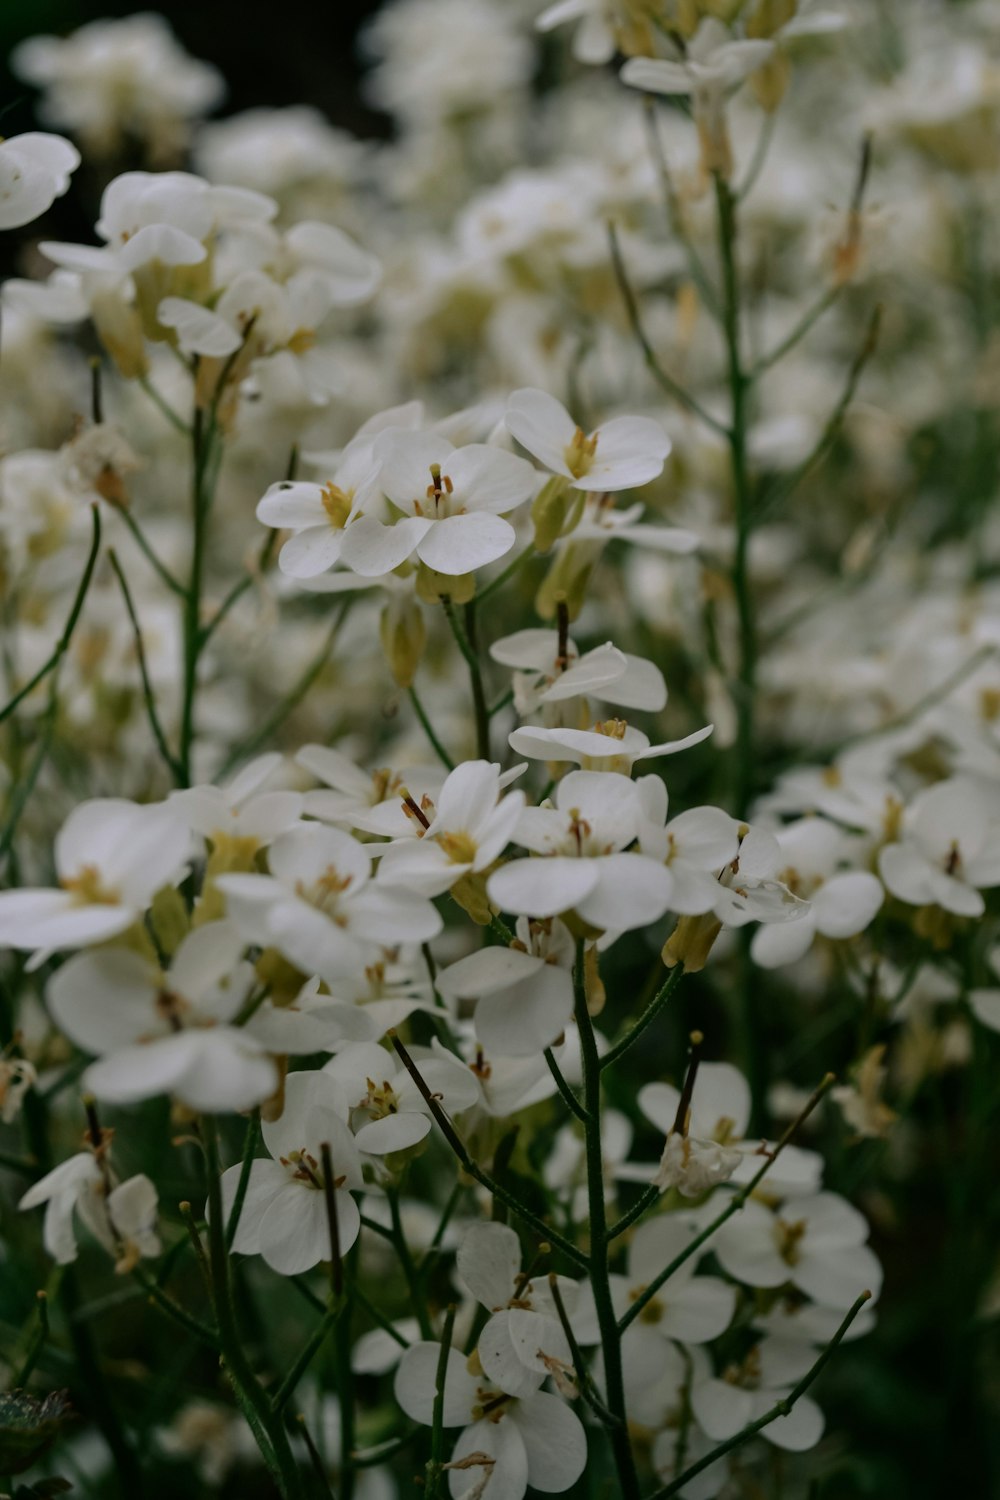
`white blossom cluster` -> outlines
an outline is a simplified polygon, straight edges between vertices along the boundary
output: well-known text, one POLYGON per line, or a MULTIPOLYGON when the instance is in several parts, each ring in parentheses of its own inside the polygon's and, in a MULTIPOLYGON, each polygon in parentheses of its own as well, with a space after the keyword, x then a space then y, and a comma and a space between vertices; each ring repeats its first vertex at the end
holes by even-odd
MULTIPOLYGON (((995 211, 1000 132, 995 6, 969 4, 956 31, 931 0, 866 7, 792 0, 389 0, 363 34, 368 97, 397 127, 390 142, 360 142, 307 106, 212 119, 225 86, 151 14, 24 41, 11 61, 53 127, 0 141, 0 230, 30 230, 31 254, 3 285, 4 357, 0 367, 0 1191, 10 1207, 45 1210, 33 1270, 69 1329, 84 1325, 76 1289, 129 1277, 171 1334, 210 1351, 215 1388, 157 1416, 155 1441, 85 1411, 101 1454, 65 1437, 31 1476, 59 1474, 62 1446, 101 1481, 124 1463, 192 1466, 208 1493, 262 1463, 283 1500, 307 1496, 316 1474, 357 1500, 412 1494, 486 1500, 552 1493, 751 1498, 780 1451, 838 1457, 811 1382, 842 1343, 875 1331, 883 1245, 902 1234, 874 1174, 896 1189, 916 1168, 928 1095, 946 1124, 952 1073, 962 1078, 962 1141, 991 1126, 990 1066, 1000 1025, 1000 638, 995 211), (86 244, 50 234, 82 157, 101 184, 86 244), (116 172, 127 145, 144 168, 116 172)), ((49 1335, 0 1351, 0 1387, 43 1389, 49 1335)), ((30 1220, 5 1214, 0 1256, 23 1255, 30 1220)), ((813 1473, 806 1458, 787 1470, 797 1496, 813 1473)))

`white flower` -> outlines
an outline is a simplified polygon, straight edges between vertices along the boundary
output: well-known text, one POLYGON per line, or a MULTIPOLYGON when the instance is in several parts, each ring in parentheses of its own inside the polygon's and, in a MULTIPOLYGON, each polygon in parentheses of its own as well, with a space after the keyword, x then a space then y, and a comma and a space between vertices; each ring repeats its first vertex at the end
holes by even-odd
POLYGON ((668 1132, 659 1165, 652 1181, 663 1193, 675 1187, 684 1197, 698 1197, 731 1177, 740 1160, 740 1152, 716 1142, 699 1138, 681 1130, 671 1128, 668 1132))
POLYGON ((28 224, 45 212, 55 200, 68 190, 71 173, 80 165, 80 157, 75 147, 62 137, 39 132, 29 132, 0 141, 0 229, 11 229, 28 224))
POLYGON ((661 673, 653 662, 620 651, 610 641, 581 655, 573 641, 567 637, 565 655, 561 653, 559 632, 531 627, 498 640, 490 648, 490 656, 497 662, 515 669, 513 685, 515 707, 521 716, 586 695, 622 707, 658 712, 667 704, 667 690, 661 673))
POLYGON ((294 760, 327 785, 323 788, 304 793, 304 810, 311 817, 347 828, 391 838, 404 837, 413 833, 412 816, 401 801, 407 791, 419 806, 437 797, 444 782, 444 772, 438 768, 417 766, 403 770, 383 769, 365 773, 344 753, 330 747, 312 744, 301 747, 294 760))
POLYGON ((477 999, 474 1022, 477 1036, 485 1049, 505 1057, 532 1057, 551 1045, 561 1036, 573 1013, 572 971, 575 951, 572 937, 563 924, 551 919, 536 923, 523 916, 517 918, 515 942, 510 947, 488 946, 439 972, 436 986, 443 997, 456 999, 470 997, 477 999))
POLYGON ((449 773, 440 790, 426 828, 412 815, 411 822, 415 837, 392 844, 383 853, 379 869, 379 880, 433 897, 443 893, 465 875, 486 870, 497 860, 511 839, 524 806, 524 794, 518 790, 501 797, 501 766, 481 760, 462 763, 449 773))
POLYGON ((671 96, 692 96, 696 113, 719 108, 724 94, 743 81, 769 58, 773 51, 773 44, 766 40, 733 39, 727 27, 714 17, 705 17, 676 61, 639 57, 630 58, 621 69, 622 82, 646 91, 671 96))
MULTIPOLYGON (((694 1385, 691 1394, 692 1409, 702 1429, 716 1443, 723 1442, 766 1413, 785 1397, 814 1362, 815 1353, 807 1347, 778 1339, 766 1338, 751 1349, 740 1363, 727 1368, 723 1378, 711 1378, 694 1385)), ((821 1410, 808 1395, 799 1396, 789 1414, 777 1418, 762 1429, 762 1436, 776 1446, 789 1451, 804 1451, 816 1445, 823 1433, 824 1419, 821 1410)))
MULTIPOLYGON (((698 1069, 687 1119, 688 1136, 704 1155, 701 1163, 691 1163, 694 1175, 710 1160, 713 1146, 724 1153, 726 1169, 723 1176, 741 1187, 758 1171, 764 1160, 762 1151, 773 1150, 773 1144, 746 1138, 751 1112, 751 1093, 744 1075, 731 1064, 723 1062, 702 1062, 698 1069)), ((818 1153, 790 1144, 776 1157, 757 1193, 784 1196, 816 1193, 820 1183, 823 1163, 818 1153)), ((642 1114, 667 1135, 669 1148, 673 1130, 681 1096, 676 1086, 654 1081, 641 1087, 636 1100, 642 1114)), ((690 1196, 705 1190, 700 1186, 690 1196)))
POLYGON ((56 836, 54 854, 60 889, 27 888, 0 893, 0 947, 49 951, 99 943, 127 929, 146 911, 157 891, 177 880, 185 868, 190 836, 181 819, 166 804, 142 806, 120 799, 96 799, 78 804, 56 836))
MULTIPOLYGON (((445 1369, 443 1421, 444 1427, 464 1426, 452 1454, 453 1464, 480 1454, 483 1460, 452 1471, 450 1485, 455 1500, 475 1496, 484 1500, 521 1500, 529 1485, 544 1493, 559 1493, 571 1487, 583 1472, 587 1457, 586 1434, 578 1418, 562 1400, 538 1389, 543 1377, 537 1375, 535 1391, 519 1399, 505 1394, 484 1377, 471 1373, 466 1359, 454 1348, 448 1351, 445 1369)), ((412 1420, 431 1426, 434 1418, 436 1376, 440 1353, 438 1344, 421 1341, 405 1351, 395 1376, 394 1389, 398 1403, 412 1420)))
POLYGON ((547 32, 567 22, 578 21, 573 38, 572 48, 573 56, 580 62, 599 65, 612 61, 616 48, 616 34, 614 20, 616 5, 614 0, 557 0, 539 15, 535 24, 538 31, 547 32))
POLYGON ((856 847, 838 828, 819 817, 801 819, 776 831, 775 837, 787 862, 778 879, 795 894, 809 900, 810 908, 797 923, 764 925, 754 935, 750 951, 755 962, 765 968, 775 968, 797 960, 806 954, 816 934, 838 941, 854 936, 869 925, 885 900, 881 882, 867 871, 839 869, 855 855, 856 847))
POLYGON ((719 875, 714 910, 718 919, 726 926, 740 927, 751 922, 782 922, 798 920, 808 912, 810 904, 797 896, 778 878, 782 863, 780 846, 773 835, 761 828, 748 828, 742 835, 737 855, 719 875))
POLYGON ((345 450, 331 479, 323 485, 301 481, 292 483, 284 481, 272 486, 257 506, 256 516, 264 525, 293 532, 279 552, 279 566, 285 574, 298 578, 310 578, 331 568, 340 560, 349 525, 362 515, 380 493, 378 485, 379 468, 367 443, 345 450))
POLYGON ((261 790, 266 782, 283 762, 280 753, 271 753, 254 759, 221 787, 206 785, 192 787, 170 794, 170 805, 177 808, 191 830, 217 845, 225 839, 245 840, 257 848, 263 847, 296 824, 302 815, 304 798, 298 793, 285 790, 261 790))
MULTIPOLYGON (((379 1156, 408 1149, 425 1138, 431 1132, 432 1120, 425 1099, 407 1069, 383 1048, 375 1044, 350 1044, 323 1067, 323 1072, 333 1078, 352 1112, 351 1121, 358 1150, 379 1156)), ((428 1088, 449 1115, 459 1113, 479 1102, 479 1086, 459 1060, 440 1057, 418 1058, 419 1071, 428 1088)))
MULTIPOLYGON (((471 1295, 492 1314, 479 1336, 478 1349, 480 1362, 487 1378, 510 1396, 530 1396, 547 1376, 554 1376, 558 1384, 572 1367, 572 1356, 547 1277, 532 1278, 521 1271, 521 1247, 516 1231, 505 1225, 491 1222, 472 1225, 463 1238, 457 1252, 457 1274, 471 1295)), ((579 1288, 576 1282, 560 1276, 558 1288, 568 1315, 575 1310, 579 1288)))
POLYGON ((160 14, 140 13, 119 19, 91 21, 65 37, 42 35, 30 37, 13 51, 11 62, 17 75, 45 91, 40 110, 45 118, 78 134, 92 154, 109 155, 121 147, 124 137, 138 140, 165 158, 186 144, 190 122, 212 109, 224 95, 224 81, 215 67, 187 55, 160 14))
MULTIPOLYGON (((862 1292, 869 1289, 875 1299, 881 1289, 882 1269, 874 1253, 866 1243, 869 1227, 864 1217, 843 1198, 828 1191, 791 1199, 776 1213, 753 1198, 708 1241, 708 1248, 713 1251, 727 1273, 750 1286, 776 1288, 790 1284, 825 1307, 846 1311, 862 1292)), ((718 1199, 704 1211, 714 1214, 722 1200, 718 1199)))
POLYGON ((635 782, 641 809, 638 843, 642 853, 662 860, 673 876, 672 910, 681 915, 699 915, 713 910, 719 898, 719 875, 739 851, 739 823, 721 809, 709 806, 690 808, 667 822, 668 794, 664 782, 658 776, 643 776, 635 782))
POLYGON ((638 853, 624 852, 635 836, 637 816, 635 787, 626 777, 610 773, 579 771, 566 775, 556 789, 556 807, 525 808, 515 830, 515 841, 543 858, 515 859, 492 874, 487 883, 488 898, 503 910, 542 919, 572 910, 586 923, 618 932, 651 924, 669 908, 673 879, 662 865, 638 853))
POLYGON ((380 464, 379 485, 398 518, 385 525, 371 514, 359 518, 347 529, 340 558, 342 565, 367 578, 390 572, 414 554, 430 569, 451 576, 469 573, 505 555, 515 543, 515 530, 502 516, 526 502, 537 486, 533 466, 502 449, 479 443, 456 448, 440 433, 389 431, 377 438, 373 449, 380 464))
POLYGON ((88 1069, 84 1085, 100 1098, 124 1104, 166 1093, 175 1096, 193 1110, 213 1112, 248 1109, 273 1095, 279 1083, 277 1069, 258 1040, 230 1024, 248 997, 255 981, 252 966, 241 961, 245 941, 230 923, 214 922, 194 929, 181 943, 166 974, 134 951, 112 948, 76 956, 55 972, 47 987, 46 1000, 55 1022, 77 1045, 103 1059, 88 1069))
POLYGON ((507 740, 516 754, 552 762, 566 761, 575 763, 592 772, 629 774, 635 762, 675 754, 702 742, 714 732, 714 725, 708 725, 680 739, 652 745, 645 734, 619 719, 611 719, 594 725, 593 729, 553 728, 525 725, 511 732, 507 740))
POLYGON ((43 1235, 46 1251, 62 1266, 75 1260, 78 1253, 73 1219, 75 1213, 108 1252, 116 1258, 118 1271, 131 1270, 138 1259, 158 1256, 162 1248, 157 1232, 157 1191, 149 1178, 141 1174, 119 1183, 108 1165, 104 1174, 93 1151, 83 1151, 66 1160, 30 1188, 19 1201, 18 1208, 24 1211, 45 1204, 43 1235), (108 1182, 114 1184, 108 1193, 108 1182))
POLYGON ((660 424, 649 418, 628 416, 613 418, 586 435, 557 399, 538 389, 526 388, 511 394, 505 417, 506 426, 514 438, 553 473, 564 477, 574 489, 604 493, 640 487, 661 474, 672 444, 660 424))
MULTIPOLYGON (((232 1247, 238 1254, 259 1254, 272 1269, 284 1275, 296 1275, 331 1257, 331 1227, 328 1219, 322 1161, 324 1144, 329 1145, 334 1174, 335 1202, 340 1254, 347 1254, 360 1231, 360 1214, 350 1191, 362 1188, 361 1165, 357 1147, 345 1121, 347 1106, 334 1081, 320 1072, 293 1073, 286 1081, 284 1111, 277 1121, 263 1123, 262 1135, 272 1160, 256 1159, 252 1164, 248 1187, 232 1247)), ((233 1206, 242 1168, 238 1163, 221 1175, 223 1211, 227 1219, 233 1206)))
POLYGON ((432 904, 425 897, 371 880, 372 851, 338 829, 306 824, 281 835, 269 848, 269 875, 235 874, 219 876, 217 883, 227 900, 227 912, 249 942, 274 945, 305 973, 329 979, 360 974, 370 962, 378 962, 382 948, 405 942, 422 942, 436 935, 443 924, 432 904))
POLYGON ((995 796, 987 797, 978 783, 964 778, 955 778, 937 783, 915 797, 904 813, 901 841, 884 846, 879 855, 879 872, 891 894, 914 905, 933 904, 962 917, 980 917, 986 908, 980 889, 1000 885, 1000 822, 995 796))

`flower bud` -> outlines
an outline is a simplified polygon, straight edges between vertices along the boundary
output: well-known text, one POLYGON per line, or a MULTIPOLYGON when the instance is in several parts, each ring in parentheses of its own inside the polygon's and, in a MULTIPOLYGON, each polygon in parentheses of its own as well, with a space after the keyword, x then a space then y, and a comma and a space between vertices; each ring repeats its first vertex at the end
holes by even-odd
POLYGON ((534 548, 541 553, 548 552, 562 534, 570 510, 579 495, 568 491, 566 478, 555 474, 546 482, 532 503, 531 514, 534 530, 534 548))
POLYGON ((696 972, 704 968, 711 949, 721 929, 721 923, 711 912, 702 915, 681 917, 669 939, 663 947, 661 957, 668 969, 681 962, 687 972, 696 972))
POLYGON ((412 685, 426 646, 427 634, 424 612, 414 599, 392 599, 382 610, 379 629, 381 645, 393 679, 400 688, 408 688, 412 685))
POLYGON ((443 574, 432 569, 420 561, 416 571, 416 593, 418 598, 428 604, 435 605, 440 603, 443 598, 449 598, 454 605, 469 603, 475 594, 475 576, 470 573, 458 575, 443 574))

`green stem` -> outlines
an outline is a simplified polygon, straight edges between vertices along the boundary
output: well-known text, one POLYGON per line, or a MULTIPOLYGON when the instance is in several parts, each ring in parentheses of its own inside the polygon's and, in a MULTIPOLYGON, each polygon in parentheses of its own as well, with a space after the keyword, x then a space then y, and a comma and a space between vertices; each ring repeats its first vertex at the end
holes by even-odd
POLYGON ((113 549, 109 549, 108 559, 119 584, 133 633, 146 713, 155 742, 166 767, 180 786, 186 784, 187 773, 183 765, 172 753, 160 720, 148 668, 143 637, 130 589, 123 571, 113 549))
POLYGON ((459 621, 453 602, 446 596, 442 596, 441 603, 459 649, 466 661, 469 671, 473 701, 478 757, 489 761, 490 756, 489 737, 489 714, 478 650, 477 627, 474 599, 465 606, 464 625, 459 621))
POLYGON ((446 1378, 449 1354, 451 1350, 456 1311, 456 1304, 449 1304, 442 1333, 436 1370, 431 1439, 431 1455, 425 1467, 427 1500, 435 1500, 440 1492, 440 1484, 443 1472, 444 1434, 444 1409, 446 1378))
POLYGON ((544 1048, 544 1057, 561 1097, 569 1109, 580 1122, 586 1123, 588 1116, 587 1111, 567 1082, 560 1069, 551 1048, 544 1048))
POLYGON ((660 1013, 669 999, 684 973, 684 965, 678 962, 671 970, 663 984, 643 1013, 633 1025, 603 1056, 600 1061, 601 1070, 611 1067, 628 1051, 660 1013))
POLYGON ((52 671, 57 668, 68 648, 80 616, 93 574, 100 546, 101 536, 101 524, 99 508, 96 504, 92 506, 92 540, 89 554, 61 636, 53 652, 47 660, 29 680, 0 710, 0 723, 4 722, 30 692, 52 671))
POLYGON ((813 1365, 789 1393, 759 1418, 716 1447, 650 1496, 648 1500, 666 1500, 681 1493, 687 1484, 700 1473, 726 1455, 744 1444, 777 1419, 788 1415, 796 1403, 812 1384, 834 1353, 863 1307, 871 1298, 871 1292, 866 1290, 859 1296, 846 1315, 830 1342, 822 1351, 813 1365))
POLYGON ((315 1328, 279 1385, 271 1397, 271 1406, 274 1413, 279 1416, 293 1394, 299 1382, 339 1317, 339 1308, 329 1308, 320 1322, 315 1328))
POLYGON ((204 410, 196 406, 191 431, 193 476, 192 481, 192 541, 191 564, 183 614, 184 655, 180 744, 178 758, 182 785, 190 785, 192 750, 196 732, 195 719, 198 667, 202 644, 201 610, 209 500, 206 478, 209 468, 214 431, 210 422, 206 423, 204 410))
POLYGON ((643 1192, 635 1203, 616 1221, 608 1229, 608 1237, 609 1241, 617 1238, 642 1217, 656 1202, 660 1195, 660 1190, 651 1184, 643 1192))
POLYGON ((587 1007, 584 976, 585 950, 582 938, 577 944, 574 978, 574 1008, 580 1039, 586 1118, 585 1127, 585 1146, 590 1237, 590 1280, 601 1341, 605 1375, 606 1405, 613 1422, 607 1429, 615 1463, 621 1500, 639 1500, 639 1484, 627 1426, 621 1342, 611 1291, 608 1260, 609 1242, 606 1213, 601 1127, 601 1100, 600 1063, 595 1032, 587 1007))
POLYGON ((120 504, 115 509, 130 532, 144 556, 165 585, 173 592, 182 598, 186 597, 186 589, 173 575, 157 555, 141 527, 126 504, 120 504))
POLYGON ((486 1171, 472 1158, 446 1112, 429 1088, 406 1049, 393 1030, 388 1035, 396 1051, 420 1092, 431 1114, 466 1174, 486 1188, 496 1200, 515 1213, 544 1239, 584 1271, 589 1268, 589 1258, 568 1239, 550 1226, 486 1171))
POLYGON ((503 587, 529 558, 536 555, 534 547, 529 546, 525 551, 521 553, 503 569, 501 573, 474 596, 476 605, 483 603, 493 594, 503 587))
POLYGON ((734 813, 739 819, 745 816, 752 791, 754 768, 754 710, 756 667, 756 632, 749 566, 749 554, 752 531, 751 494, 747 462, 747 376, 743 368, 741 350, 741 305, 736 259, 738 227, 736 203, 728 182, 717 173, 715 179, 720 255, 723 273, 723 329, 726 347, 731 410, 729 440, 736 539, 732 576, 739 625, 739 666, 734 692, 737 720, 734 813))
POLYGON ((662 389, 681 406, 718 434, 728 436, 727 427, 708 411, 677 381, 661 365, 654 351, 643 326, 637 298, 628 277, 614 224, 608 222, 608 232, 612 265, 632 332, 642 352, 647 369, 662 389))
POLYGON ((412 1309, 419 1323, 422 1337, 427 1340, 433 1339, 433 1330, 418 1272, 409 1249, 402 1224, 398 1189, 391 1185, 385 1190, 390 1210, 392 1229, 392 1240, 413 1304, 412 1309))
POLYGON ((207 1115, 202 1117, 202 1134, 205 1146, 208 1205, 209 1251, 222 1362, 237 1400, 271 1471, 283 1500, 298 1500, 302 1493, 299 1471, 280 1417, 276 1418, 267 1395, 251 1368, 247 1359, 233 1304, 229 1262, 226 1246, 216 1119, 207 1115))
POLYGON ((411 685, 408 690, 410 700, 419 721, 435 753, 449 772, 455 769, 455 764, 440 740, 419 697, 415 688, 411 685))
POLYGON ((227 1252, 232 1249, 248 1187, 260 1131, 261 1121, 260 1111, 258 1107, 252 1113, 246 1133, 241 1164, 241 1171, 226 1227, 226 1235, 225 1240, 227 1252))

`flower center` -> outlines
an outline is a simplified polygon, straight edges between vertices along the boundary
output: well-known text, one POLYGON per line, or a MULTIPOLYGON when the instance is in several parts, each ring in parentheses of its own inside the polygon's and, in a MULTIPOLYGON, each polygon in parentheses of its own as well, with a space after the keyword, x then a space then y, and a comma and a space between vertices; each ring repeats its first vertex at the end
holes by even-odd
POLYGON ((60 882, 61 888, 73 895, 76 905, 121 905, 120 893, 102 883, 102 878, 97 867, 93 865, 83 865, 75 876, 63 878, 60 882))
MULTIPOLYGON (((279 1158, 280 1163, 290 1172, 293 1180, 302 1182, 306 1186, 315 1190, 322 1190, 324 1186, 321 1166, 313 1154, 304 1147, 279 1158)), ((334 1187, 339 1188, 346 1182, 346 1176, 334 1177, 334 1187)))
POLYGON ((477 851, 477 845, 469 833, 463 832, 446 832, 438 836, 436 841, 446 854, 450 862, 457 864, 470 864, 474 862, 477 851))
POLYGON ((344 917, 337 917, 337 909, 340 897, 352 883, 353 875, 341 876, 334 865, 329 865, 309 890, 302 882, 297 882, 295 888, 296 894, 326 915, 344 926, 344 917))
MULTIPOLYGON (((665 1303, 659 1297, 653 1296, 638 1314, 639 1321, 648 1325, 657 1325, 662 1321, 666 1310, 665 1303)), ((632 1303, 636 1303, 646 1290, 645 1284, 631 1288, 628 1296, 632 1303)))
POLYGON ((790 1223, 779 1218, 775 1226, 778 1244, 778 1252, 787 1265, 794 1266, 798 1264, 800 1257, 800 1246, 808 1227, 805 1219, 790 1223))
POLYGON ((353 501, 353 491, 345 491, 331 482, 322 487, 321 497, 323 506, 333 529, 339 530, 345 527, 349 518, 353 501))
POLYGON ((581 478, 589 472, 592 466, 597 446, 598 438, 596 432, 589 437, 577 426, 571 441, 564 451, 564 457, 568 468, 575 478, 581 478))
POLYGON ((371 1078, 366 1078, 368 1093, 361 1105, 371 1114, 373 1119, 381 1119, 399 1113, 399 1097, 389 1082, 384 1080, 379 1087, 371 1078))

